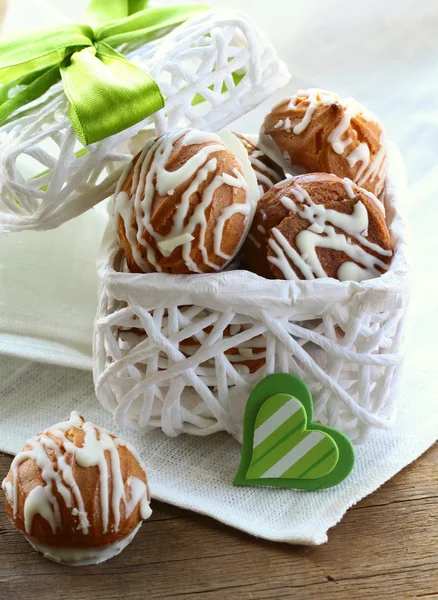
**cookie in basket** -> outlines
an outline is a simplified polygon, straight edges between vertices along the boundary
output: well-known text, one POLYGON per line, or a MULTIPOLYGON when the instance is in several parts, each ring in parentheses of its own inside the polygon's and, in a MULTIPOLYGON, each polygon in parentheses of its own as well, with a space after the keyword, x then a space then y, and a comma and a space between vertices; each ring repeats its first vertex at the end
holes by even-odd
POLYGON ((278 162, 288 171, 295 175, 300 172, 326 172, 349 178, 362 187, 380 196, 383 191, 387 169, 387 152, 383 126, 377 117, 352 98, 342 99, 334 93, 319 89, 299 90, 296 95, 277 104, 265 118, 260 134, 260 144, 272 158, 278 162))
POLYGON ((137 155, 122 176, 115 195, 115 217, 119 240, 130 272, 159 272, 179 274, 215 272, 223 268, 234 258, 241 246, 251 223, 259 195, 256 178, 246 151, 235 135, 225 131, 221 135, 190 129, 183 129, 148 140, 142 152, 137 155))
POLYGON ((341 280, 360 281, 377 277, 388 269, 393 255, 390 237, 382 205, 373 194, 359 187, 352 182, 332 174, 314 173, 296 177, 276 185, 260 200, 252 226, 244 248, 245 258, 250 270, 267 278, 296 280, 329 277, 341 280))

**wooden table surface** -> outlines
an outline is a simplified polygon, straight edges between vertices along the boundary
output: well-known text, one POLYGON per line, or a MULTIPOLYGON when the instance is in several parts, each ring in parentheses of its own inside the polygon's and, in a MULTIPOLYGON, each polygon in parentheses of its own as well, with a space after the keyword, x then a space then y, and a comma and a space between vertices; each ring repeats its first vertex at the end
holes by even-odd
MULTIPOLYGON (((1 502, 0 507, 0 600, 7 600, 117 600, 121 599, 260 600, 287 598, 310 600, 322 597, 326 600, 373 600, 438 599, 438 445, 412 464, 380 489, 348 511, 342 522, 329 532, 329 543, 318 547, 306 547, 272 543, 249 536, 202 516, 158 502, 152 502, 153 515, 142 527, 132 544, 119 556, 102 565, 76 569, 61 566, 46 560, 32 549, 25 539, 9 522, 1 502)), ((6 475, 12 457, 0 454, 0 480, 6 475)))

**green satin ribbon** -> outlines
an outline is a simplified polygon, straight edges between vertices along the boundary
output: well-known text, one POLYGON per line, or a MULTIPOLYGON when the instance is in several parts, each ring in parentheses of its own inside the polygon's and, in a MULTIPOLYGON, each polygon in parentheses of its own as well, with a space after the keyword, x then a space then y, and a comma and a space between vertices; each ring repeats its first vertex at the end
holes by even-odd
POLYGON ((55 83, 62 78, 65 92, 69 102, 69 119, 80 141, 86 146, 120 132, 151 115, 164 106, 164 99, 156 81, 114 49, 124 43, 158 38, 165 32, 208 8, 201 4, 167 6, 159 8, 146 8, 147 0, 91 0, 86 14, 87 24, 75 24, 6 36, 0 40, 0 88, 0 125, 16 110, 41 96, 55 83))

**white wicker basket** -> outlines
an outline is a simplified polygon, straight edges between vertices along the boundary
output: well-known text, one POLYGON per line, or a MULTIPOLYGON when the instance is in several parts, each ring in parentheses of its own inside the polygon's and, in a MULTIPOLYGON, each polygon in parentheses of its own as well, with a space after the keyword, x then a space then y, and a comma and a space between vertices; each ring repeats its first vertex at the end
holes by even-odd
POLYGON ((54 85, 41 97, 26 106, 0 127, 0 233, 30 229, 44 230, 54 228, 86 211, 112 194, 123 166, 133 157, 123 149, 123 144, 142 129, 154 127, 158 133, 189 125, 208 131, 216 131, 255 107, 273 92, 287 83, 290 77, 287 69, 264 34, 242 13, 220 9, 199 14, 157 40, 149 41, 136 48, 123 47, 119 49, 157 81, 166 99, 165 109, 120 133, 83 148, 78 139, 67 116, 67 100, 61 83, 54 85), (238 81, 233 78, 236 74, 244 77, 238 81))
POLYGON ((102 405, 113 412, 119 425, 141 429, 160 428, 168 435, 183 433, 205 435, 224 430, 241 440, 243 413, 248 393, 257 382, 271 372, 292 372, 307 381, 313 393, 316 418, 324 423, 342 430, 357 444, 373 429, 390 427, 395 419, 398 381, 402 364, 405 317, 410 285, 406 256, 407 230, 402 215, 406 192, 403 163, 397 149, 389 144, 389 171, 385 204, 395 254, 390 270, 379 278, 358 283, 324 279, 296 282, 265 279, 242 270, 203 275, 181 276, 119 272, 121 255, 111 220, 102 243, 98 270, 100 281, 99 302, 94 341, 94 374, 97 396, 102 405), (248 360, 255 348, 262 349, 263 365, 253 373, 239 363, 248 360), (238 355, 225 352, 239 346, 238 355), (191 339, 190 352, 184 342, 191 339))

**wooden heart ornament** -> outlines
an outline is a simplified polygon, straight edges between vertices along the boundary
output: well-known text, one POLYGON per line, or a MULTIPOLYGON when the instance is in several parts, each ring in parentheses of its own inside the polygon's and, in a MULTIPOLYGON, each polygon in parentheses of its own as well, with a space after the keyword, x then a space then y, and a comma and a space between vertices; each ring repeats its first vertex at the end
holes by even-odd
POLYGON ((282 373, 270 375, 257 384, 249 397, 245 411, 242 454, 239 470, 233 482, 236 485, 264 485, 280 487, 313 490, 331 487, 341 482, 350 474, 355 462, 354 450, 351 441, 338 430, 313 422, 313 402, 309 387, 300 379, 292 375, 282 373))

